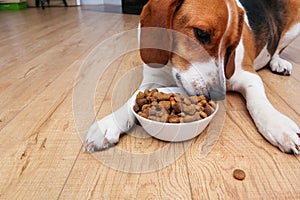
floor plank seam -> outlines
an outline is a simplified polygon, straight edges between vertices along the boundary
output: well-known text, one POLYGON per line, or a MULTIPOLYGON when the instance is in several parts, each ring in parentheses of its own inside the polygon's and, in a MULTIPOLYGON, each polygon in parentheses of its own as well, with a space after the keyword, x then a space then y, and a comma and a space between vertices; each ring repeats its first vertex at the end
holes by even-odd
POLYGON ((60 199, 62 194, 69 179, 73 171, 74 167, 75 166, 80 155, 82 151, 83 147, 83 145, 81 145, 81 148, 79 150, 73 163, 65 180, 59 193, 57 197, 57 199, 60 199))

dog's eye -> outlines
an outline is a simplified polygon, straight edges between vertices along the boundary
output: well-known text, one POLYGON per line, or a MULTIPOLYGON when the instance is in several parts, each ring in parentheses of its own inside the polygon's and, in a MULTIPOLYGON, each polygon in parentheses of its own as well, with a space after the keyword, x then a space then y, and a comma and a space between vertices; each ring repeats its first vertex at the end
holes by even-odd
POLYGON ((197 39, 202 43, 206 45, 211 43, 210 33, 206 31, 196 28, 194 28, 194 34, 197 39))

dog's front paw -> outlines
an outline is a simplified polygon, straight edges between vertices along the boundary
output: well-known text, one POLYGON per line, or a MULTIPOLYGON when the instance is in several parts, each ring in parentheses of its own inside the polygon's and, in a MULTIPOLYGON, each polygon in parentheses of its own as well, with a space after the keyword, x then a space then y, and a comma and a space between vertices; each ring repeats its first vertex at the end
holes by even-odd
POLYGON ((293 68, 291 63, 283 59, 278 56, 274 56, 271 61, 270 64, 271 70, 275 73, 285 75, 291 75, 292 69, 293 68))
POLYGON ((298 126, 289 118, 275 110, 272 112, 266 113, 266 116, 262 116, 259 121, 261 122, 257 123, 259 130, 269 142, 275 146, 277 146, 282 152, 298 154, 300 153, 300 140, 299 136, 300 130, 298 126))
POLYGON ((98 151, 106 149, 113 146, 119 141, 119 138, 121 131, 118 127, 118 125, 116 124, 112 114, 111 114, 100 120, 95 122, 94 123, 90 128, 87 134, 84 146, 86 151, 91 153, 95 151, 98 151))

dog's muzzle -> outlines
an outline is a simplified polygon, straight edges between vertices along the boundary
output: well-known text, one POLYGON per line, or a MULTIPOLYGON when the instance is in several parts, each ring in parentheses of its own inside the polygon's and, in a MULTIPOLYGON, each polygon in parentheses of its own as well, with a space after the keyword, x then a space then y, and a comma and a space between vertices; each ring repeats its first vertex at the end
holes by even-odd
POLYGON ((215 101, 224 100, 226 95, 226 86, 223 77, 219 75, 213 79, 205 79, 201 72, 198 71, 198 70, 191 73, 179 73, 176 69, 172 72, 175 74, 173 74, 177 84, 180 88, 184 89, 188 95, 203 95, 207 97, 209 99, 211 99, 215 101))

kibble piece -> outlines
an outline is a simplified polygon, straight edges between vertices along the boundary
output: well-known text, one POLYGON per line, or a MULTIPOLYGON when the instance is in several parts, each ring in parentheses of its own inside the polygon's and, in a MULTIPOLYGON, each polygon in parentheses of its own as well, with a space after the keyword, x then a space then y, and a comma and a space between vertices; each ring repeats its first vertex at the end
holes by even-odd
POLYGON ((198 96, 191 96, 189 97, 192 104, 197 104, 198 102, 198 96))
POLYGON ((200 110, 200 115, 202 118, 206 118, 207 116, 207 114, 205 112, 201 111, 200 110))
POLYGON ((177 94, 176 95, 175 93, 174 98, 176 102, 181 102, 182 100, 181 99, 181 95, 177 94))
POLYGON ((133 108, 136 113, 138 113, 140 109, 141 108, 137 105, 139 104, 135 104, 133 108))
POLYGON ((180 123, 180 118, 175 116, 171 116, 171 118, 170 116, 168 121, 171 123, 180 123))
POLYGON ((150 107, 150 104, 145 104, 141 107, 143 108, 141 109, 143 113, 146 109, 147 111, 150 107))
POLYGON ((214 112, 214 108, 208 104, 207 104, 204 109, 204 111, 208 116, 212 114, 214 112))
POLYGON ((136 99, 136 103, 137 103, 139 107, 142 107, 143 105, 148 103, 148 100, 145 98, 139 98, 141 99, 136 99))
POLYGON ((203 103, 198 103, 197 106, 196 106, 198 111, 204 111, 205 109, 205 107, 201 104, 203 103))
POLYGON ((183 112, 182 112, 178 114, 179 115, 177 116, 182 118, 186 116, 187 115, 183 112))
POLYGON ((147 88, 144 92, 145 95, 148 96, 149 96, 150 92, 149 88, 148 90, 147 88))
POLYGON ((197 112, 193 115, 194 121, 202 120, 200 119, 202 119, 199 112, 197 112))
POLYGON ((138 115, 142 116, 140 117, 148 118, 148 115, 147 114, 142 112, 138 112, 138 115))
POLYGON ((170 97, 170 103, 171 107, 175 107, 174 106, 176 103, 175 99, 173 98, 175 97, 170 97))
POLYGON ((211 100, 207 103, 215 109, 216 107, 216 105, 214 101, 211 100))
POLYGON ((137 95, 136 98, 137 99, 145 98, 145 94, 144 93, 140 91, 137 95))
POLYGON ((157 96, 149 95, 151 96, 147 96, 147 100, 150 102, 157 102, 158 100, 157 96))
POLYGON ((154 96, 154 94, 158 93, 158 90, 156 89, 154 89, 150 91, 150 95, 154 96))
POLYGON ((169 114, 167 113, 165 113, 161 116, 160 121, 163 122, 168 122, 169 116, 169 114))
POLYGON ((157 93, 153 96, 159 100, 157 101, 169 101, 171 96, 173 95, 171 94, 167 94, 160 92, 157 93))
POLYGON ((158 116, 158 112, 154 106, 153 106, 149 108, 149 116, 158 116))
POLYGON ((184 104, 189 105, 187 106, 191 105, 191 100, 188 98, 184 97, 183 100, 184 104))
POLYGON ((198 100, 198 102, 201 102, 201 100, 206 100, 206 97, 203 95, 199 95, 201 96, 197 96, 198 100))
POLYGON ((182 110, 181 105, 182 104, 178 102, 176 103, 172 106, 173 110, 177 113, 180 113, 182 110))
POLYGON ((207 106, 207 100, 206 99, 202 99, 200 102, 201 104, 205 106, 206 104, 207 106))
POLYGON ((159 105, 158 104, 158 102, 156 101, 152 101, 150 105, 153 106, 159 105))
POLYGON ((190 106, 183 104, 183 111, 189 115, 194 115, 194 114, 196 111, 196 109, 194 105, 188 105, 190 106))
POLYGON ((194 121, 194 117, 189 115, 187 115, 183 118, 183 122, 189 123, 187 122, 193 122, 194 121))
POLYGON ((169 111, 171 106, 170 101, 160 101, 159 104, 161 106, 166 110, 169 111))
POLYGON ((149 115, 151 116, 145 117, 151 120, 160 122, 160 118, 155 116, 149 115))
POLYGON ((235 169, 233 172, 233 177, 238 180, 244 180, 246 175, 244 171, 240 169, 235 169))

